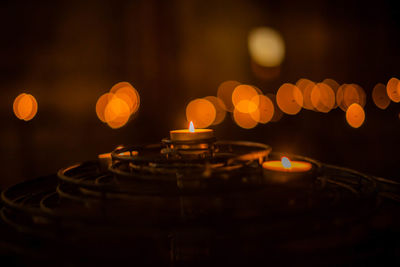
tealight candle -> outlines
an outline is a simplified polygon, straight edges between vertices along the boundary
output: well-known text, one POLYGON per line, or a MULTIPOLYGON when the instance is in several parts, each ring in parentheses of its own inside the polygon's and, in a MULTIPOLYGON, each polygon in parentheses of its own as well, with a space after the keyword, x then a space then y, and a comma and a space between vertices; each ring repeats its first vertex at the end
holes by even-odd
POLYGON ((302 161, 291 161, 286 157, 282 157, 281 161, 276 160, 274 161, 267 161, 263 163, 263 168, 269 170, 281 172, 287 172, 291 173, 302 172, 307 172, 312 169, 312 164, 308 162, 302 161))
POLYGON ((308 183, 301 182, 313 178, 313 172, 315 169, 310 162, 302 161, 291 161, 286 157, 282 157, 280 161, 278 160, 268 161, 264 162, 262 166, 265 179, 266 182, 274 184, 287 183, 293 186, 301 186, 309 184, 308 183))
POLYGON ((204 140, 214 138, 214 131, 211 129, 195 129, 192 121, 191 121, 188 129, 176 130, 174 130, 170 131, 170 137, 171 141, 187 141, 204 140))

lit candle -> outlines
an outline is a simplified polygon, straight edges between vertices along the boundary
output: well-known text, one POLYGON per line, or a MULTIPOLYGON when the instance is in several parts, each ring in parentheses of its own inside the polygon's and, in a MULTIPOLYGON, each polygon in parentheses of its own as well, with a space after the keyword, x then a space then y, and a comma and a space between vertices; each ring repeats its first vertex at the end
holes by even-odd
POLYGON ((300 187, 306 186, 310 183, 304 181, 312 180, 314 171, 313 165, 309 162, 303 161, 291 161, 286 157, 282 157, 280 161, 279 160, 267 161, 262 164, 265 180, 267 183, 276 184, 286 183, 291 186, 297 187, 302 186, 300 187))
POLYGON ((174 130, 170 131, 170 137, 171 141, 187 141, 204 140, 214 138, 214 131, 211 129, 195 129, 192 121, 191 121, 188 129, 176 130, 174 130))
POLYGON ((267 161, 263 163, 263 168, 268 170, 282 172, 296 173, 299 172, 307 172, 312 169, 312 164, 308 162, 302 161, 290 161, 287 157, 283 157, 282 156, 281 161, 276 160, 274 161, 267 161))

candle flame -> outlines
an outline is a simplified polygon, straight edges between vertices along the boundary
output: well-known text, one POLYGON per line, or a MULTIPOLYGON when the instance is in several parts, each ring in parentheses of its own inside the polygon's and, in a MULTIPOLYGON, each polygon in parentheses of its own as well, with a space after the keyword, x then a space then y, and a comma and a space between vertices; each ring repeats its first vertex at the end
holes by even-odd
POLYGON ((189 128, 189 132, 194 133, 195 131, 195 129, 192 121, 190 121, 189 128))
POLYGON ((283 166, 283 168, 287 169, 291 168, 291 163, 288 157, 282 157, 281 160, 281 162, 283 166))

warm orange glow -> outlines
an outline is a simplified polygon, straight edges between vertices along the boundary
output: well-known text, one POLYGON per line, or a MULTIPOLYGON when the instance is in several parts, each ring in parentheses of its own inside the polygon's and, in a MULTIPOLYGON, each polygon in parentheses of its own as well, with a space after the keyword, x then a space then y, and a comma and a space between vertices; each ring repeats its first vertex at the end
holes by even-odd
POLYGON ((99 97, 99 98, 96 104, 96 113, 98 117, 102 122, 106 122, 104 115, 104 111, 105 111, 107 105, 114 95, 111 93, 106 93, 99 97))
POLYGON ((233 113, 233 118, 236 124, 242 128, 246 129, 250 129, 255 127, 258 124, 256 120, 254 120, 250 114, 241 112, 237 109, 235 108, 234 112, 233 113))
POLYGON ((311 100, 311 94, 313 89, 315 85, 315 83, 307 79, 303 78, 300 78, 296 83, 296 85, 302 93, 303 97, 303 108, 310 110, 314 110, 314 107, 311 100))
POLYGON ((326 79, 325 79, 321 82, 329 86, 334 92, 336 94, 337 91, 340 86, 339 83, 338 84, 335 80, 328 78, 326 79))
POLYGON ((335 103, 335 94, 333 90, 327 85, 323 83, 317 83, 313 88, 311 92, 311 102, 314 108, 318 111, 326 113, 328 112, 334 107, 335 103))
POLYGON ((354 83, 350 84, 356 88, 359 99, 359 100, 358 104, 362 107, 364 108, 366 104, 366 94, 364 90, 360 85, 354 83))
POLYGON ((284 112, 288 114, 293 115, 297 114, 301 109, 303 104, 303 96, 299 88, 293 84, 285 83, 279 89, 276 96, 276 101, 280 109, 284 112))
POLYGON ((347 107, 354 103, 360 103, 360 97, 359 95, 356 87, 350 84, 344 87, 343 98, 344 105, 347 107))
POLYGON ((337 92, 336 95, 336 101, 339 107, 344 111, 346 111, 348 107, 354 103, 356 103, 363 107, 364 105, 365 107, 366 99, 366 95, 364 91, 359 85, 355 84, 344 84, 339 87, 337 92))
POLYGON ((372 93, 372 97, 373 101, 377 107, 384 110, 385 109, 389 106, 390 102, 390 98, 388 97, 386 87, 384 84, 380 83, 377 83, 373 89, 372 93))
POLYGON ((359 128, 363 123, 365 119, 365 114, 364 110, 359 104, 355 103, 352 103, 348 108, 346 112, 346 119, 349 125, 354 128, 359 128))
POLYGON ((135 113, 138 109, 140 105, 140 97, 138 92, 137 91, 130 83, 126 82, 119 82, 110 89, 110 93, 112 93, 119 98, 125 101, 128 105, 130 109, 130 114, 131 114, 135 113))
POLYGON ((209 101, 205 99, 197 99, 190 101, 186 108, 186 117, 188 121, 193 121, 193 122, 196 126, 197 127, 201 128, 205 128, 209 126, 215 121, 216 115, 216 110, 213 104, 209 101))
POLYGON ((232 94, 236 87, 240 85, 240 83, 236 81, 225 81, 218 87, 217 96, 224 104, 226 111, 233 112, 234 108, 234 106, 232 102, 232 94))
POLYGON ((36 100, 32 95, 28 94, 29 98, 30 97, 32 104, 32 108, 30 114, 27 116, 26 116, 24 120, 27 121, 31 120, 36 114, 38 109, 38 105, 36 100))
POLYGON ((213 104, 216 111, 216 116, 214 122, 211 124, 213 125, 217 125, 219 124, 225 119, 226 115, 226 109, 225 105, 222 100, 214 96, 208 96, 203 98, 209 101, 213 104))
POLYGON ((13 109, 14 113, 19 119, 27 121, 31 120, 36 114, 37 113, 38 105, 36 100, 32 95, 24 93, 23 93, 19 95, 18 95, 14 101, 13 104, 13 109))
POLYGON ((191 141, 196 140, 209 139, 214 137, 214 131, 211 129, 195 129, 192 122, 190 122, 189 129, 175 130, 170 131, 170 139, 173 141, 191 141))
POLYGON ((282 156, 281 161, 283 168, 288 169, 292 168, 291 167, 291 163, 288 157, 283 157, 282 156))
POLYGON ((127 123, 129 119, 132 114, 136 113, 140 105, 140 98, 139 94, 135 88, 131 84, 127 82, 119 82, 111 88, 109 93, 106 93, 99 97, 98 101, 96 103, 96 113, 99 119, 103 122, 107 123, 110 127, 115 129, 123 126, 127 123))
POLYGON ((189 126, 189 132, 194 133, 195 131, 195 129, 192 121, 190 121, 189 126))
POLYGON ((254 112, 250 112, 250 116, 256 121, 259 123, 263 123, 264 124, 269 122, 273 118, 275 109, 274 106, 273 101, 272 103, 271 99, 264 95, 258 95, 254 97, 259 99, 257 100, 253 100, 250 102, 259 102, 259 104, 258 108, 254 112))
POLYGON ((254 112, 258 107, 259 103, 257 102, 252 102, 252 100, 256 100, 257 101, 259 99, 254 99, 253 97, 258 95, 259 94, 256 89, 252 86, 248 85, 238 85, 234 90, 232 94, 232 102, 236 109, 243 113, 254 112), (243 101, 246 101, 245 104, 243 104, 243 101), (242 102, 241 106, 239 103, 242 102))
POLYGON ((338 90, 340 86, 339 83, 338 84, 335 80, 328 78, 326 79, 325 79, 321 82, 327 85, 333 90, 334 94, 335 102, 334 107, 335 109, 338 105, 336 101, 336 95, 338 90))
POLYGON ((250 55, 253 61, 259 65, 265 67, 272 67, 279 66, 283 60, 285 55, 285 44, 283 39, 279 33, 275 30, 271 28, 267 27, 261 27, 253 29, 249 34, 248 39, 248 46, 250 55))
POLYGON ((111 100, 108 103, 105 109, 104 113, 104 117, 106 122, 110 127, 114 129, 119 128, 123 126, 128 122, 130 114, 130 110, 128 104, 123 100, 115 96, 113 96, 111 100))
POLYGON ((246 100, 241 100, 235 107, 235 109, 243 113, 249 113, 256 112, 258 109, 258 105, 253 102, 250 100, 244 99, 246 100))
MULTIPOLYGON (((288 172, 293 173, 306 172, 312 169, 312 164, 308 162, 302 161, 291 161, 286 157, 284 157, 280 160, 268 161, 264 162, 262 166, 266 170, 282 172, 288 172), (286 166, 283 164, 287 164, 286 166)), ((285 179, 281 182, 286 182, 287 180, 285 179)))
POLYGON ((393 78, 390 79, 387 84, 387 94, 388 96, 393 102, 398 103, 400 102, 400 83, 399 79, 393 77, 393 78))

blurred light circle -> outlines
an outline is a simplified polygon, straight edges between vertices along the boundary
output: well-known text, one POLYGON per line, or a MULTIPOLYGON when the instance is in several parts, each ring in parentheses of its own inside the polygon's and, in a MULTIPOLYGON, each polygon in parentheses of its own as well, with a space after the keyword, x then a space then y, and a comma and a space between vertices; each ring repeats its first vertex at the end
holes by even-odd
POLYGON ((311 94, 313 89, 315 85, 315 83, 307 79, 303 78, 300 78, 296 83, 296 85, 302 93, 303 97, 303 103, 302 107, 309 110, 314 110, 314 107, 311 100, 311 94))
POLYGON ((356 103, 360 104, 360 97, 358 93, 357 88, 351 84, 344 86, 343 97, 343 101, 346 107, 349 107, 351 104, 356 103))
POLYGON ((116 84, 110 89, 110 93, 114 94, 125 101, 128 105, 130 109, 130 114, 131 114, 135 113, 138 109, 140 105, 140 96, 138 92, 130 83, 126 82, 120 82, 116 84))
POLYGON ((23 93, 19 95, 18 95, 14 101, 13 104, 13 110, 16 117, 22 120, 28 121, 30 120, 36 115, 38 106, 37 103, 36 99, 31 95, 29 94, 23 93))
POLYGON ((254 99, 253 97, 258 95, 259 94, 257 90, 257 89, 252 86, 248 85, 238 85, 234 90, 232 94, 232 103, 234 104, 235 108, 239 110, 241 112, 246 113, 255 111, 258 107, 259 102, 255 102, 254 105, 247 103, 252 101, 253 100, 258 101, 258 99, 254 99), (247 105, 242 104, 240 105, 238 104, 243 101, 246 100, 247 105))
POLYGON ((105 109, 104 113, 104 117, 106 122, 112 129, 123 127, 129 119, 130 115, 130 110, 128 105, 124 100, 119 98, 115 96, 113 96, 111 100, 108 103, 105 109))
MULTIPOLYGON (((250 100, 244 99, 245 100, 241 100, 234 108, 243 113, 248 113, 248 114, 252 112, 256 112, 258 108, 258 104, 255 103, 250 100)), ((257 101, 259 100, 258 98, 257 101)))
POLYGON ((298 114, 297 113, 301 110, 303 103, 303 97, 301 92, 299 88, 293 84, 285 83, 279 88, 277 93, 276 96, 276 100, 277 104, 281 110, 285 113, 292 115, 298 114))
POLYGON ((104 113, 108 103, 113 98, 114 94, 112 93, 106 93, 102 95, 101 95, 96 103, 96 113, 98 117, 102 122, 106 122, 105 116, 104 113))
POLYGON ((18 105, 18 114, 20 115, 21 119, 25 119, 31 112, 33 107, 32 101, 28 94, 26 94, 19 100, 18 105))
POLYGON ((285 54, 285 44, 283 39, 281 35, 275 30, 271 28, 267 27, 259 27, 250 31, 248 38, 248 46, 250 55, 254 62, 262 66, 267 67, 272 67, 277 66, 281 64, 284 58, 285 54))
POLYGON ((233 113, 233 117, 236 124, 240 127, 246 129, 250 129, 254 128, 258 124, 256 120, 254 120, 250 114, 241 112, 237 109, 235 108, 233 113))
POLYGON ((252 100, 252 102, 258 102, 259 104, 258 109, 257 109, 253 112, 250 113, 250 115, 253 119, 259 123, 263 123, 264 124, 270 122, 274 115, 274 105, 271 99, 264 95, 256 95, 258 96, 254 96, 254 98, 258 98, 258 100, 252 100))
POLYGON ((349 106, 354 103, 356 103, 362 106, 362 107, 365 106, 366 100, 366 95, 364 91, 359 85, 355 84, 344 84, 339 87, 337 92, 336 95, 336 101, 339 107, 344 111, 346 111, 349 106))
POLYGON ((30 114, 23 119, 26 121, 28 121, 32 119, 36 114, 38 109, 38 105, 36 99, 30 94, 28 94, 28 97, 31 99, 32 107, 30 114))
POLYGON ((26 96, 26 95, 27 94, 23 93, 19 95, 15 98, 15 99, 13 103, 13 109, 14 113, 18 119, 23 120, 23 117, 20 115, 19 110, 19 103, 22 98, 26 96))
POLYGON ((195 99, 191 101, 190 101, 186 108, 186 115, 187 121, 192 121, 195 127, 198 128, 205 128, 209 126, 215 121, 216 115, 216 110, 213 104, 209 101, 205 99, 195 99))
POLYGON ((354 83, 350 84, 355 87, 357 91, 359 101, 357 103, 364 108, 366 104, 366 94, 364 90, 360 85, 354 83))
POLYGON ((335 103, 335 94, 333 90, 327 85, 323 83, 317 83, 313 88, 311 94, 311 100, 312 104, 316 110, 326 113, 328 112, 334 107, 335 103))
POLYGON ((346 119, 349 125, 354 128, 359 128, 363 123, 365 119, 365 113, 363 107, 361 106, 357 103, 352 103, 348 108, 346 112, 346 119))
POLYGON ((379 108, 383 110, 387 108, 388 107, 390 103, 390 99, 387 94, 386 86, 384 84, 380 83, 379 83, 374 86, 372 93, 372 98, 375 105, 379 108))
POLYGON ((224 103, 226 111, 233 112, 234 108, 234 106, 232 102, 232 94, 236 87, 240 85, 240 83, 236 81, 230 80, 222 83, 221 84, 218 88, 217 93, 217 97, 224 103))
POLYGON ((400 92, 399 79, 393 77, 393 78, 390 79, 387 84, 387 94, 388 96, 393 102, 398 103, 400 102, 400 92))
POLYGON ((338 83, 333 79, 328 78, 326 79, 325 79, 321 82, 329 86, 333 91, 335 95, 335 103, 334 108, 336 108, 338 106, 336 102, 336 94, 338 90, 339 86, 340 87, 339 83, 338 83))
POLYGON ((208 96, 203 98, 206 100, 207 100, 213 104, 216 111, 216 114, 214 122, 213 121, 212 125, 217 125, 219 124, 225 119, 226 115, 226 108, 222 100, 214 96, 208 96))

